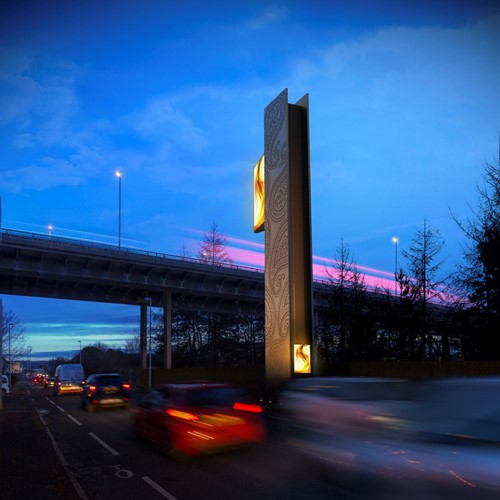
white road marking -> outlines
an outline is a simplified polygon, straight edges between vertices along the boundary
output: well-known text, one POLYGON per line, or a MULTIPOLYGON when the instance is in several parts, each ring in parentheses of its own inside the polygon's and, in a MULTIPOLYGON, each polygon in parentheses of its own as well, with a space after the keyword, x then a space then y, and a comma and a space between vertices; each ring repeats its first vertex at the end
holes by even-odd
POLYGON ((61 412, 66 413, 66 411, 61 407, 57 405, 56 408, 60 410, 61 412))
POLYGON ((112 467, 115 469, 115 475, 120 478, 124 479, 128 479, 132 477, 133 477, 133 472, 129 470, 125 469, 120 469, 121 465, 119 464, 112 467))
POLYGON ((97 436, 92 432, 89 432, 89 435, 95 439, 98 442, 112 454, 116 456, 117 456, 121 454, 115 450, 103 441, 97 436))
POLYGON ((83 425, 83 424, 72 416, 68 414, 67 416, 75 423, 80 426, 83 425))
MULTIPOLYGON (((44 425, 47 426, 47 424, 43 418, 44 412, 41 412, 39 408, 35 408, 36 411, 39 416, 39 417, 44 425)), ((48 411, 47 412, 48 414, 48 411)))
POLYGON ((45 422, 39 412, 37 412, 43 424, 45 425, 46 431, 50 439, 58 457, 68 476, 76 491, 76 492, 81 500, 88 500, 88 499, 73 473, 69 468, 68 464, 56 442, 46 423, 45 422))
POLYGON ((159 493, 166 498, 170 500, 177 500, 176 498, 165 490, 155 482, 147 476, 145 476, 141 478, 147 483, 154 489, 159 493))

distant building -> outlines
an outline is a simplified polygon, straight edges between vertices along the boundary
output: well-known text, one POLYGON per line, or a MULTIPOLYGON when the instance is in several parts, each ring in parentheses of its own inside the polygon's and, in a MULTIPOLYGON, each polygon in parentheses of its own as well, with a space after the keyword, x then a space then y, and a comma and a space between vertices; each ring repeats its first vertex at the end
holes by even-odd
POLYGON ((11 373, 16 374, 21 374, 23 370, 23 367, 21 362, 17 361, 13 361, 11 364, 11 373))
MULTIPOLYGON (((23 367, 22 368, 22 363, 17 361, 13 361, 11 365, 12 369, 11 368, 11 373, 15 374, 19 374, 22 373, 23 367)), ((3 374, 5 374, 9 373, 9 361, 4 358, 2 358, 2 368, 3 374)))

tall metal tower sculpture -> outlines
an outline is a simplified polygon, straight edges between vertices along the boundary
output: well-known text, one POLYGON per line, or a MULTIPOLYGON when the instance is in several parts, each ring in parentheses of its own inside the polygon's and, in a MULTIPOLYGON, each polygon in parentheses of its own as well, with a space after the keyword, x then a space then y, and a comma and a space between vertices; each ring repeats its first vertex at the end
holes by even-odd
MULTIPOLYGON (((264 170, 264 222, 254 222, 254 232, 265 230, 265 324, 266 380, 268 387, 275 388, 293 376, 313 373, 312 355, 313 333, 312 267, 309 137, 309 111, 308 94, 293 105, 288 103, 288 92, 286 88, 264 110, 264 156, 256 167, 254 177, 256 192, 261 186, 258 172, 264 170)), ((255 208, 255 216, 259 215, 259 210, 255 208)))

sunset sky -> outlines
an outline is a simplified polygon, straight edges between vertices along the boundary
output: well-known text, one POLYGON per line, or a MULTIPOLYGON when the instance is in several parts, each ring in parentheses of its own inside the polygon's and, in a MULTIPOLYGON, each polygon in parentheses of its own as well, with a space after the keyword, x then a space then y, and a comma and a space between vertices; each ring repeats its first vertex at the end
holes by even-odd
MULTIPOLYGON (((254 234, 252 196, 253 168, 263 152, 263 109, 286 87, 292 103, 309 93, 313 253, 318 274, 344 240, 363 272, 389 281, 393 275, 395 256, 393 236, 399 236, 398 251, 407 249, 424 220, 438 230, 446 243, 441 254, 443 275, 453 271, 462 257, 465 237, 450 214, 465 220, 475 207, 483 166, 498 161, 500 124, 500 3, 492 1, 371 1, 367 0, 214 2, 153 0, 62 1, 50 0, 11 0, 0 4, 0 190, 3 228, 46 234, 52 224, 52 235, 118 244, 118 169, 122 171, 121 246, 178 255, 185 250, 194 254, 204 233, 214 220, 228 239, 235 261, 250 266, 262 263, 264 233, 254 234)), ((123 306, 48 300, 2 295, 5 310, 13 311, 23 324, 28 344, 36 353, 69 350, 98 341, 120 346, 138 327, 139 309, 123 306)))

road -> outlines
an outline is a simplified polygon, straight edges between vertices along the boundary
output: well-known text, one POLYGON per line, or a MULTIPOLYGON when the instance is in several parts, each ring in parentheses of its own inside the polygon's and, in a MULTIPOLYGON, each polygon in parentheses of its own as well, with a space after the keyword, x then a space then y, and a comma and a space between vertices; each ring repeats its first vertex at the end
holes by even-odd
MULTIPOLYGON (((83 493, 82 500, 148 499, 189 500, 208 499, 227 500, 288 500, 384 499, 405 498, 405 500, 454 498, 487 500, 500 498, 498 489, 487 490, 464 479, 450 470, 445 479, 440 474, 436 481, 425 470, 425 463, 401 455, 408 467, 406 473, 396 475, 388 469, 381 469, 381 473, 375 479, 365 474, 351 474, 344 469, 340 472, 330 464, 324 464, 315 456, 308 456, 302 447, 295 445, 298 441, 287 421, 272 415, 268 417, 268 438, 265 444, 236 451, 182 460, 175 460, 164 456, 147 442, 137 440, 133 431, 134 404, 131 410, 119 409, 100 410, 90 414, 80 408, 80 396, 53 396, 51 391, 33 387, 29 392, 35 404, 83 493)), ((403 450, 394 450, 390 452, 401 454, 403 450)))
POLYGON ((272 500, 344 498, 343 493, 327 478, 317 474, 309 468, 301 455, 288 448, 280 433, 272 433, 266 443, 262 445, 232 452, 179 461, 165 457, 147 442, 138 441, 133 434, 133 410, 113 409, 98 411, 90 414, 80 408, 79 396, 54 397, 51 391, 33 387, 30 391, 36 406, 80 486, 88 499, 143 499, 166 498, 170 500, 213 499, 272 500))

